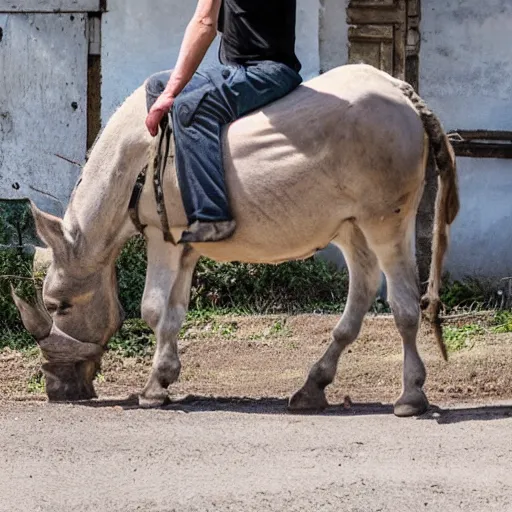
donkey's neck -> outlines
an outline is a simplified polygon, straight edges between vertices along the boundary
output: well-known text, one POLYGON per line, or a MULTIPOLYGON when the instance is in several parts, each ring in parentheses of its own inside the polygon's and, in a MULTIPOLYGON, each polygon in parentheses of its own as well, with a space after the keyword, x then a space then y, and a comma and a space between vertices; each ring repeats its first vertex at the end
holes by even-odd
POLYGON ((129 219, 128 205, 133 187, 139 173, 148 162, 153 140, 147 131, 144 122, 146 114, 144 87, 140 87, 130 96, 109 120, 103 132, 94 146, 89 159, 83 170, 80 183, 74 191, 64 218, 65 229, 77 234, 86 243, 89 253, 101 254, 115 250, 116 245, 120 248, 128 238, 134 234, 135 228, 129 219))

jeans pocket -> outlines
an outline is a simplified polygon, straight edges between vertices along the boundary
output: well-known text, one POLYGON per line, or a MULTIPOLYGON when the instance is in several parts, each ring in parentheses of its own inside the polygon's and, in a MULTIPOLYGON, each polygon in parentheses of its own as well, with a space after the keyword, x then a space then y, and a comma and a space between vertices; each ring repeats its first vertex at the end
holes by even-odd
POLYGON ((178 100, 177 104, 174 109, 182 126, 188 127, 193 123, 195 114, 206 96, 213 88, 213 86, 205 86, 186 94, 186 95, 178 100))

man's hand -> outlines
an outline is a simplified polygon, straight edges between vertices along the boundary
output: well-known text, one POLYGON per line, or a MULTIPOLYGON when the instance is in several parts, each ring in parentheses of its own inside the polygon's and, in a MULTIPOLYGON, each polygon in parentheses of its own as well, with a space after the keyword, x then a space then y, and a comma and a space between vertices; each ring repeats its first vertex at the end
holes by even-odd
POLYGON ((146 126, 148 130, 153 137, 158 134, 159 125, 164 116, 169 112, 175 100, 174 96, 165 91, 164 91, 156 101, 151 108, 146 119, 146 126))

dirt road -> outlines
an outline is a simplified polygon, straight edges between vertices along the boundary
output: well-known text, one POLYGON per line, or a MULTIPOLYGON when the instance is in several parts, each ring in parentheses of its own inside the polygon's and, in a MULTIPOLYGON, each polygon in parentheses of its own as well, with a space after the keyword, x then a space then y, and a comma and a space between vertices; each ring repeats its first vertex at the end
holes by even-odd
POLYGON ((284 414, 285 401, 278 399, 237 401, 204 399, 195 402, 191 400, 162 410, 139 410, 129 401, 100 401, 92 405, 50 405, 38 402, 0 403, 0 512, 50 512, 92 511, 96 512, 289 511, 399 512, 422 511, 512 511, 512 403, 432 412, 419 419, 397 419, 387 405, 354 405, 349 411, 337 406, 322 415, 300 416, 284 414))
POLYGON ((400 392, 401 358, 400 340, 391 319, 368 319, 359 340, 343 356, 338 377, 327 393, 331 403, 340 404, 347 393, 357 403, 348 410, 338 404, 322 415, 286 415, 286 397, 302 383, 310 366, 326 348, 336 316, 305 315, 296 317, 261 317, 225 319, 186 333, 181 344, 183 370, 179 382, 171 387, 173 396, 192 394, 199 395, 160 410, 142 411, 129 396, 141 389, 150 371, 150 356, 124 357, 111 352, 107 357, 96 386, 100 400, 82 405, 48 405, 42 401, 38 356, 6 351, 0 358, 0 408, 0 512, 147 512, 272 511, 410 512, 429 511, 512 512, 512 334, 494 334, 489 331, 470 339, 444 364, 429 334, 422 329, 420 346, 428 370, 427 393, 432 403, 446 404, 441 412, 435 409, 419 419, 396 419, 390 405, 400 392))

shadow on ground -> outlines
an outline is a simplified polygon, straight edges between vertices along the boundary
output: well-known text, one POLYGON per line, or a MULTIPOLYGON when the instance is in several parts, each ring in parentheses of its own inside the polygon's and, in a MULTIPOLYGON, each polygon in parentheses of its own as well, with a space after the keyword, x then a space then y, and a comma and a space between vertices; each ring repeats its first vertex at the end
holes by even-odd
MULTIPOLYGON (((172 400, 158 410, 180 411, 190 413, 212 411, 219 411, 248 414, 284 414, 303 415, 342 416, 388 415, 393 413, 393 405, 376 402, 360 403, 353 403, 349 408, 344 404, 333 404, 323 411, 296 413, 291 413, 287 411, 288 400, 283 398, 212 397, 205 396, 189 395, 183 398, 172 400)), ((449 424, 472 421, 485 421, 512 418, 512 405, 491 405, 487 406, 443 408, 432 405, 426 413, 415 418, 419 420, 433 420, 440 424, 449 424)), ((126 410, 140 409, 137 396, 132 395, 126 399, 96 400, 80 402, 82 406, 97 408, 120 407, 126 410)))

